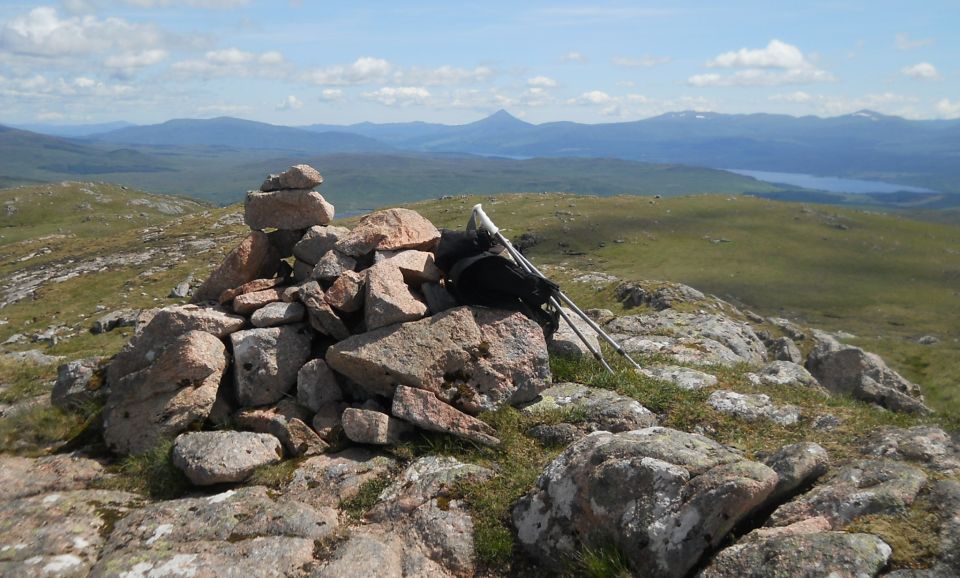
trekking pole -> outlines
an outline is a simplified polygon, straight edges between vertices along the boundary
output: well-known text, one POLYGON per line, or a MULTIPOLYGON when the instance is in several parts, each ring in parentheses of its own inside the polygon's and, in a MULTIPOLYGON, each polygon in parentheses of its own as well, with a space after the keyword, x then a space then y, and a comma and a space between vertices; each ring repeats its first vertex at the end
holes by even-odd
MULTIPOLYGON (((473 207, 473 214, 477 222, 477 226, 486 230, 508 251, 513 259, 526 270, 547 280, 547 277, 519 252, 485 213, 480 203, 473 207)), ((591 318, 581 309, 562 291, 557 288, 556 295, 567 305, 620 355, 630 362, 637 371, 643 368, 628 354, 620 344, 609 335, 591 318)), ((567 318, 554 297, 551 297, 553 304, 579 337, 593 353, 594 349, 567 318)), ((602 360, 602 355, 597 351, 594 356, 602 360)), ((612 372, 608 364, 603 359, 603 365, 612 372)))

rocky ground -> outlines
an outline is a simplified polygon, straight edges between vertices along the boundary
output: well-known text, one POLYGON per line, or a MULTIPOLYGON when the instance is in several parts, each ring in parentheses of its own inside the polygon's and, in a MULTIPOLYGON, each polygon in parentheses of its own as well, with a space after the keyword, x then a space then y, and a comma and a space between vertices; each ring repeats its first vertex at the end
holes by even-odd
MULTIPOLYGON (((579 281, 617 286, 615 310, 590 310, 588 314, 642 363, 638 373, 613 357, 615 374, 602 371, 567 325, 547 345, 535 324, 516 314, 456 306, 430 287, 439 280, 429 252, 436 231, 406 212, 387 212, 349 229, 327 225, 333 213, 312 190, 318 179, 290 184, 279 177, 268 180, 247 207, 250 232, 212 273, 202 268, 179 292, 198 303, 142 312, 117 310, 94 321, 101 332, 133 331, 133 337, 113 359, 84 358, 62 365, 53 391, 7 404, 0 482, 0 574, 15 576, 364 576, 583 575, 692 576, 952 576, 960 573, 956 552, 960 531, 960 456, 950 420, 930 412, 918 388, 885 365, 882 359, 833 336, 783 319, 759 317, 687 286, 657 282, 622 283, 597 272, 579 281), (74 430, 40 436, 43 420, 73 420, 74 430), (286 197, 293 210, 275 211, 277 197, 286 197), (313 222, 278 222, 323 213, 313 222), (261 228, 298 233, 257 233, 261 228)), ((595 331, 579 326, 598 345, 595 331)))

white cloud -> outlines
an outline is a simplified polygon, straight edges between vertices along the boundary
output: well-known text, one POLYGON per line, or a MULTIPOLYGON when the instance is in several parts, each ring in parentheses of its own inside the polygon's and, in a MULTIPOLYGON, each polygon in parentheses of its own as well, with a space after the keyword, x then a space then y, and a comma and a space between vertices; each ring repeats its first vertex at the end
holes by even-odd
POLYGON ((164 60, 168 55, 167 50, 157 49, 136 52, 129 52, 108 57, 104 65, 109 68, 120 69, 124 69, 139 68, 156 64, 164 60))
POLYGON ((587 63, 587 58, 583 54, 577 51, 570 51, 563 56, 561 60, 565 62, 582 63, 587 63))
POLYGON ((745 48, 720 54, 706 63, 708 68, 742 68, 732 74, 711 73, 694 75, 688 78, 687 83, 695 87, 766 86, 828 82, 837 80, 832 74, 817 67, 810 58, 795 46, 773 39, 763 49, 749 49, 745 48))
POLYGON ((599 106, 602 114, 610 116, 618 116, 622 114, 620 98, 616 98, 603 91, 596 90, 586 92, 575 98, 569 99, 565 102, 569 105, 594 106, 599 106))
POLYGON ((104 63, 104 66, 114 74, 112 75, 122 78, 128 78, 134 75, 140 69, 158 64, 167 58, 168 54, 167 50, 157 49, 135 52, 128 52, 109 56, 104 63))
POLYGON ((622 95, 612 95, 603 91, 595 90, 584 93, 577 97, 567 100, 565 104, 598 108, 600 113, 606 116, 622 118, 641 118, 681 109, 710 110, 712 106, 709 101, 702 97, 691 97, 683 96, 673 99, 657 100, 638 93, 629 93, 622 95))
POLYGON ((360 57, 349 65, 338 65, 315 69, 307 72, 303 75, 304 80, 319 85, 352 85, 376 83, 386 80, 393 67, 387 60, 373 57, 360 57))
POLYGON ((82 56, 94 53, 108 53, 149 49, 158 47, 164 38, 154 26, 131 23, 119 18, 112 17, 101 20, 93 16, 81 16, 61 18, 54 7, 41 6, 8 21, 0 29, 0 52, 5 51, 20 55, 45 58, 82 56))
POLYGON ((809 69, 814 67, 797 47, 783 42, 777 39, 772 39, 764 49, 752 49, 742 48, 737 51, 732 51, 720 54, 705 64, 709 67, 730 68, 772 68, 795 69, 809 69))
POLYGON ((119 98, 133 95, 136 91, 133 86, 125 84, 108 84, 86 76, 78 76, 71 79, 60 78, 53 80, 41 74, 17 78, 7 78, 0 76, 0 96, 38 100, 71 97, 104 97, 119 98))
POLYGON ((130 6, 149 9, 154 8, 163 8, 177 6, 186 6, 195 8, 214 9, 233 9, 250 4, 250 0, 63 0, 63 6, 71 12, 80 13, 87 13, 100 8, 109 7, 113 4, 121 3, 130 6))
POLYGON ((413 67, 407 70, 396 72, 395 81, 406 85, 425 85, 429 86, 444 85, 454 85, 487 81, 495 75, 494 69, 484 66, 476 67, 472 69, 461 68, 445 65, 437 68, 427 69, 413 67))
POLYGON ((546 87, 540 86, 532 86, 522 92, 516 100, 517 105, 524 107, 538 107, 547 105, 555 102, 555 98, 550 93, 546 87))
POLYGON ((383 87, 375 91, 362 93, 363 97, 369 100, 375 101, 386 106, 407 106, 427 104, 431 97, 431 93, 425 87, 411 86, 401 86, 397 87, 383 87))
POLYGON ((837 79, 830 73, 819 69, 797 69, 782 71, 773 71, 758 69, 748 69, 739 71, 731 75, 723 75, 712 73, 692 76, 686 81, 692 86, 700 87, 765 86, 773 86, 793 84, 804 84, 822 82, 830 82, 837 79))
POLYGON ((145 8, 165 7, 178 5, 182 5, 199 8, 218 9, 230 9, 235 8, 249 4, 251 0, 122 0, 124 3, 145 8))
POLYGON ((667 56, 655 56, 645 55, 637 58, 622 56, 615 57, 610 61, 616 66, 626 68, 649 68, 668 63, 672 60, 667 56))
POLYGON ((260 53, 244 51, 237 48, 228 48, 219 50, 209 51, 205 54, 203 59, 187 60, 174 63, 171 68, 175 73, 185 76, 196 76, 206 79, 228 76, 256 76, 279 77, 285 74, 287 68, 282 54, 275 51, 260 53))
POLYGON ((933 64, 926 62, 921 62, 910 66, 906 67, 901 70, 902 73, 907 76, 912 78, 924 80, 940 80, 943 78, 933 64))
POLYGON ((611 103, 614 99, 608 93, 599 90, 595 90, 583 93, 578 97, 567 100, 567 104, 580 105, 603 105, 611 103))
POLYGON ((898 50, 906 51, 932 45, 935 43, 935 39, 931 38, 917 39, 913 39, 904 33, 898 33, 895 37, 895 45, 898 50))
POLYGON ((532 87, 547 88, 555 88, 558 84, 556 80, 552 78, 544 76, 535 76, 527 80, 527 85, 532 87))
POLYGON ((331 102, 335 102, 344 100, 345 95, 343 90, 338 88, 329 88, 321 90, 320 101, 331 102))
POLYGON ((282 111, 297 110, 303 108, 303 102, 298 98, 294 95, 288 95, 276 108, 277 110, 282 111))
POLYGON ((803 91, 794 91, 796 92, 781 94, 776 94, 769 97, 769 100, 773 101, 795 103, 807 103, 814 99, 812 95, 803 91))
POLYGON ((952 119, 960 118, 960 101, 954 102, 946 98, 944 98, 937 102, 936 107, 937 113, 941 118, 952 119))

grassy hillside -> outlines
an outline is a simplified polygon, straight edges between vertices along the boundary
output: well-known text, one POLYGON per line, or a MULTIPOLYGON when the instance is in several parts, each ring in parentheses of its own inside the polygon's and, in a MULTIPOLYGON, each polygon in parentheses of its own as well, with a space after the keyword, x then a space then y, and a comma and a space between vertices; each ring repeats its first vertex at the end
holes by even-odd
MULTIPOLYGON (((414 206, 440 226, 462 228, 474 203, 482 201, 489 214, 512 236, 531 231, 540 241, 529 253, 537 263, 570 268, 552 270, 567 290, 585 305, 611 306, 612 286, 603 291, 570 281, 577 271, 604 271, 625 279, 661 279, 683 282, 765 315, 786 316, 823 329, 853 333, 855 343, 882 355, 894 368, 923 385, 931 406, 960 415, 960 233, 959 227, 870 213, 722 195, 656 199, 624 196, 604 198, 556 194, 457 197, 423 202, 414 206), (918 345, 917 338, 930 334, 940 339, 936 345, 918 345)), ((159 198, 109 185, 68 184, 2 190, 0 200, 17 210, 0 218, 0 276, 7 279, 64 272, 111 254, 131 257, 95 271, 40 286, 31 296, 0 309, 0 342, 17 333, 36 333, 52 326, 63 326, 75 336, 48 348, 51 353, 71 356, 113 352, 123 340, 122 333, 97 336, 85 332, 92 321, 103 312, 127 306, 146 307, 177 302, 167 296, 172 287, 193 273, 199 280, 243 234, 244 227, 229 218, 239 207, 210 210, 187 201, 159 198), (158 200, 184 209, 178 216, 158 200)), ((344 199, 329 195, 339 209, 344 199)), ((23 349, 38 346, 27 342, 15 347, 23 349)))
MULTIPOLYGON (((455 199, 418 204, 416 208, 440 225, 462 228, 474 203, 483 201, 487 213, 512 236, 531 231, 541 242, 528 251, 533 261, 587 271, 603 271, 627 279, 659 279, 683 282, 768 316, 783 316, 829 330, 853 333, 853 342, 882 355, 894 368, 923 385, 931 406, 960 415, 960 227, 929 223, 886 215, 741 197, 703 196, 656 200, 626 197, 594 198, 565 195, 520 195, 507 197, 455 199), (940 338, 937 345, 918 345, 915 339, 930 334, 940 338)), ((565 288, 589 305, 602 305, 612 292, 598 293, 579 283, 565 283, 565 288)))
POLYGON ((153 195, 122 186, 102 183, 61 182, 42 185, 24 186, 0 190, 0 202, 3 206, 3 212, 0 216, 0 247, 28 239, 33 239, 54 233, 83 238, 103 236, 106 230, 115 233, 152 224, 157 224, 174 217, 196 212, 205 208, 203 204, 184 198, 153 195))
POLYGON ((123 342, 125 330, 96 336, 87 332, 94 319, 115 309, 153 307, 177 302, 168 296, 172 287, 195 271, 201 276, 219 260, 224 248, 236 242, 244 227, 217 224, 217 219, 237 209, 215 210, 191 200, 153 195, 103 183, 57 183, 0 190, 3 211, 0 215, 0 303, 12 302, 0 308, 0 343, 19 333, 26 337, 6 349, 43 349, 46 353, 71 357, 113 354, 123 342), (49 348, 43 341, 34 343, 34 336, 54 327, 59 337, 49 348), (19 290, 32 283, 30 291, 23 298, 12 298, 19 290))

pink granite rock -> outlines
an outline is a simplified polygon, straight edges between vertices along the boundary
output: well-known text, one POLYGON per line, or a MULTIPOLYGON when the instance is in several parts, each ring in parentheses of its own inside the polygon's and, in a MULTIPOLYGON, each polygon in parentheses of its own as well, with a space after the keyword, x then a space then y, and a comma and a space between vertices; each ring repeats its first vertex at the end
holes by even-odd
POLYGON ((388 260, 374 265, 367 270, 364 316, 367 331, 397 323, 416 320, 426 316, 428 309, 426 304, 414 296, 405 282, 402 273, 398 267, 388 260))
POLYGON ((281 301, 284 288, 273 288, 260 291, 245 293, 236 297, 233 302, 233 308, 236 313, 241 314, 248 315, 269 303, 281 301))
POLYGON ((316 225, 326 225, 334 218, 334 208, 319 192, 303 189, 298 190, 281 190, 270 192, 262 192, 252 191, 247 193, 244 212, 245 223, 252 229, 257 230, 272 228, 291 230, 304 229, 316 225))
POLYGON ((351 232, 338 240, 336 248, 345 254, 357 257, 368 254, 374 250, 418 249, 425 250, 433 249, 440 237, 440 233, 434 225, 414 210, 395 208, 376 212, 366 215, 351 232))
POLYGON ((428 282, 438 282, 443 276, 442 271, 435 265, 433 253, 416 250, 404 250, 399 252, 389 251, 377 251, 375 258, 375 262, 389 261, 400 269, 406 282, 412 285, 418 285, 428 282))
POLYGON ((293 165, 290 169, 278 175, 270 175, 264 182, 260 188, 261 191, 267 192, 286 189, 313 189, 323 183, 323 177, 317 170, 310 166, 305 164, 293 165))
POLYGON ((140 454, 151 450, 162 437, 174 436, 206 418, 212 409, 228 359, 225 346, 217 337, 202 331, 190 331, 174 339, 147 367, 126 375, 111 385, 111 392, 104 409, 104 440, 111 449, 122 454, 140 454))
POLYGON ((426 430, 446 433, 485 445, 498 446, 501 441, 494 436, 496 432, 492 427, 481 421, 458 410, 452 406, 440 400, 432 392, 400 385, 396 388, 391 411, 393 415, 426 430))
POLYGON ((347 408, 341 416, 343 431, 347 438, 354 442, 377 445, 390 445, 398 443, 401 435, 412 430, 410 424, 380 412, 354 408, 347 408))
POLYGON ((332 285, 325 294, 325 301, 334 308, 340 311, 348 313, 358 311, 363 307, 364 297, 365 275, 354 271, 344 271, 342 275, 336 279, 332 285))
POLYGON ((495 409, 505 404, 518 404, 535 399, 550 382, 549 361, 542 330, 537 324, 518 313, 484 308, 458 307, 422 320, 394 325, 350 337, 329 347, 325 359, 333 370, 349 378, 371 393, 390 397, 398 384, 412 386, 434 392, 442 399, 469 413, 495 409))
POLYGON ((215 300, 225 291, 242 285, 256 279, 273 277, 280 265, 280 256, 266 234, 254 230, 236 248, 229 253, 221 264, 196 291, 192 300, 196 303, 215 300))

